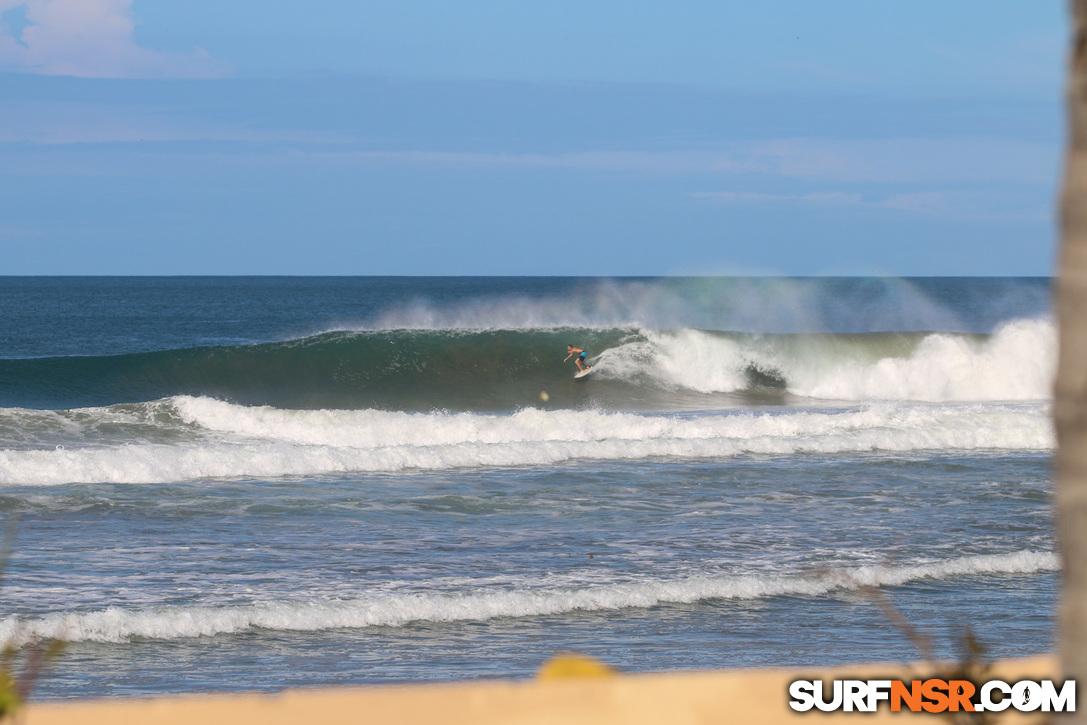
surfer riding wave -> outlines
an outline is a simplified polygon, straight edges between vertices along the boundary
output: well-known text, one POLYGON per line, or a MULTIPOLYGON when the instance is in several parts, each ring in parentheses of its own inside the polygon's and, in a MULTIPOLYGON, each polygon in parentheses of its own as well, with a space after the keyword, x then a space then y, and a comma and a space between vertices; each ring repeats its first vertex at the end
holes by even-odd
POLYGON ((580 348, 576 347, 571 344, 567 344, 568 354, 564 361, 564 363, 574 356, 574 361, 580 372, 585 372, 592 368, 585 364, 587 356, 587 352, 580 348))

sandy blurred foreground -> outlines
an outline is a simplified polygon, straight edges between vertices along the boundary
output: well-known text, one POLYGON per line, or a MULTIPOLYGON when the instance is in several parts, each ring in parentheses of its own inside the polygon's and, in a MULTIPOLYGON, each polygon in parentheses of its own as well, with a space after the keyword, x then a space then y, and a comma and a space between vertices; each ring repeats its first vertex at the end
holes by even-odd
MULTIPOLYGON (((636 724, 741 723, 748 725, 800 721, 877 723, 911 717, 936 724, 950 722, 949 715, 890 713, 884 703, 878 713, 794 713, 788 706, 788 684, 795 679, 908 679, 933 677, 932 669, 898 665, 868 665, 817 670, 747 670, 621 675, 594 661, 574 658, 558 658, 544 666, 536 680, 430 684, 288 691, 276 694, 184 696, 160 699, 31 704, 21 713, 24 725, 203 725, 255 723, 262 725, 376 723, 488 723, 636 724)), ((998 662, 985 678, 1008 680, 1056 678, 1055 657, 998 662)), ((1044 722, 1043 713, 1019 714, 1010 710, 998 716, 990 712, 988 722, 1029 723, 1044 722)))

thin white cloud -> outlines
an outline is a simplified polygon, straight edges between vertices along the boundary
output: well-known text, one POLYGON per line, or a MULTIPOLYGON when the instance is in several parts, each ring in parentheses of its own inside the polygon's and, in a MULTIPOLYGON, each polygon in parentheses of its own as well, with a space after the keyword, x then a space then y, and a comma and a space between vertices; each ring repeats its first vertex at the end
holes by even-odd
POLYGON ((0 239, 12 241, 19 241, 39 238, 44 236, 44 232, 39 229, 33 229, 24 227, 0 224, 0 239))
POLYGON ((188 54, 163 53, 136 45, 134 34, 135 22, 131 12, 132 0, 0 0, 0 14, 21 10, 25 16, 23 27, 0 30, 0 70, 53 75, 110 78, 171 77, 213 77, 225 75, 228 69, 225 64, 212 58, 201 47, 188 54))
POLYGON ((736 191, 710 191, 692 193, 693 197, 733 205, 798 205, 813 208, 828 207, 899 211, 923 216, 956 219, 1023 221, 1052 221, 1052 209, 1039 208, 1033 196, 1021 193, 985 190, 981 191, 928 191, 892 194, 880 197, 868 196, 857 193, 836 191, 796 194, 782 194, 736 191))
POLYGON ((623 171, 656 174, 691 174, 724 175, 753 174, 847 183, 992 183, 997 182, 1049 184, 1057 172, 1058 145, 1011 139, 976 137, 951 139, 881 139, 873 140, 783 139, 725 145, 718 150, 650 152, 628 151, 599 151, 552 154, 425 151, 361 151, 341 152, 357 160, 376 161, 380 160, 422 164, 577 168, 590 170, 623 171))
POLYGON ((1058 144, 979 136, 955 138, 826 139, 778 139, 733 146, 715 165, 715 169, 722 172, 753 173, 844 182, 894 182, 905 183, 929 181, 1047 183, 1055 177, 1059 153, 1058 144))
POLYGON ((253 128, 243 124, 232 124, 212 119, 181 119, 153 108, 113 106, 109 104, 34 100, 0 103, 0 143, 28 143, 40 145, 62 144, 135 143, 150 141, 184 142, 189 141, 230 141, 267 144, 284 143, 315 144, 348 143, 354 141, 353 137, 333 132, 253 128))
POLYGON ((694 192, 693 197, 732 203, 801 203, 820 206, 844 206, 878 208, 930 213, 947 211, 951 206, 946 193, 938 192, 925 192, 897 194, 875 199, 867 199, 859 193, 835 192, 823 192, 800 194, 773 194, 752 192, 719 191, 717 192, 694 192))
POLYGON ((345 156, 362 161, 386 161, 410 163, 469 166, 543 167, 625 172, 629 171, 660 174, 685 174, 711 171, 717 155, 684 151, 670 152, 602 151, 571 152, 554 154, 538 153, 470 152, 408 150, 404 151, 367 151, 333 152, 328 156, 345 156))

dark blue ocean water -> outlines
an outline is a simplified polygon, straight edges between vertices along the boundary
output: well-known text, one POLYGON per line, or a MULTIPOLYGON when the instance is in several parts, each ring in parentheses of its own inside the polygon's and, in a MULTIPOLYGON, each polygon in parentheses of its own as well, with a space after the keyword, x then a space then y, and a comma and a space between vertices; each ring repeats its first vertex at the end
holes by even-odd
POLYGON ((71 644, 39 689, 45 698, 529 675, 554 652, 577 649, 631 671, 909 659, 919 655, 866 594, 873 585, 950 657, 969 628, 999 657, 1049 651, 1057 574, 1051 517, 1049 393, 1055 346, 1045 279, 0 278, 0 508, 17 529, 0 622, 7 636, 61 634, 71 644), (575 382, 566 343, 589 349, 593 375, 575 382))

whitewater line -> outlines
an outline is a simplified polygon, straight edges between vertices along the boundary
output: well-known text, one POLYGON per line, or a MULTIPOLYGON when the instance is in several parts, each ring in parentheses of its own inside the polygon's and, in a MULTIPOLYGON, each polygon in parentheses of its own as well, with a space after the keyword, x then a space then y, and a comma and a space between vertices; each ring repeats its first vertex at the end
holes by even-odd
POLYGON ((496 591, 477 589, 460 593, 422 593, 340 600, 256 602, 238 606, 169 605, 139 611, 113 607, 92 612, 58 613, 27 619, 9 617, 0 621, 0 639, 61 636, 69 641, 126 642, 135 639, 174 640, 232 634, 257 630, 312 632, 342 628, 397 627, 416 622, 456 622, 557 615, 580 611, 609 611, 721 599, 752 600, 788 595, 815 596, 867 587, 899 586, 922 579, 942 580, 975 576, 1040 573, 1060 570, 1059 560, 1055 553, 1026 550, 1007 554, 984 555, 886 568, 867 566, 810 576, 784 575, 701 576, 672 580, 643 581, 570 589, 521 588, 496 591))
POLYGON ((412 413, 377 411, 304 411, 240 406, 205 398, 179 397, 166 402, 181 417, 177 443, 130 442, 117 445, 84 445, 65 448, 0 450, 0 485, 53 485, 69 483, 166 483, 207 479, 252 478, 468 468, 551 465, 574 460, 618 461, 663 458, 686 460, 761 455, 799 455, 873 452, 1052 450, 1052 428, 1045 405, 906 406, 889 404, 844 411, 747 412, 688 417, 588 411, 526 409, 510 415, 466 413, 412 413))

